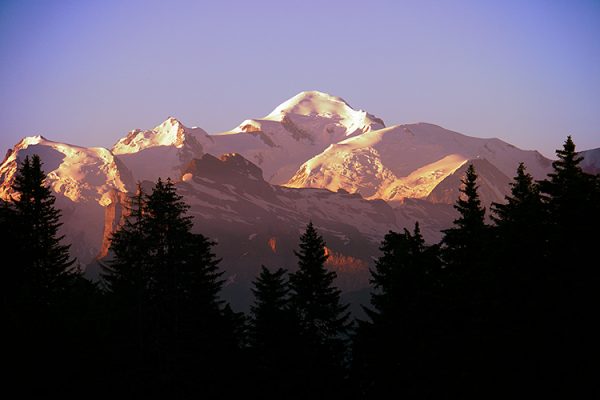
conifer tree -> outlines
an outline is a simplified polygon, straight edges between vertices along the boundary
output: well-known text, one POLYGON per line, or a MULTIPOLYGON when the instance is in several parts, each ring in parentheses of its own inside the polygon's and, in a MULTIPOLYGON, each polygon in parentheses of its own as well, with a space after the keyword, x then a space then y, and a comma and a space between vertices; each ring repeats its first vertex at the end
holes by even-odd
POLYGON ((540 181, 540 188, 547 211, 548 262, 544 265, 546 272, 545 306, 542 312, 546 319, 542 329, 546 332, 553 329, 554 335, 542 337, 547 341, 542 341, 545 347, 558 340, 569 345, 555 346, 555 351, 542 359, 544 370, 553 381, 560 379, 571 387, 589 387, 594 378, 590 371, 594 369, 589 354, 595 347, 599 333, 594 316, 597 311, 598 296, 597 283, 600 279, 600 275, 592 260, 597 259, 598 231, 600 224, 600 194, 597 176, 584 173, 580 165, 582 158, 577 152, 573 139, 569 135, 562 148, 556 151, 557 160, 552 163, 553 170, 546 180, 540 181))
POLYGON ((260 352, 267 352, 279 349, 289 332, 290 319, 289 288, 285 278, 287 271, 281 268, 271 273, 265 266, 261 266, 261 271, 254 283, 253 293, 255 298, 254 304, 251 306, 252 324, 250 338, 253 347, 260 352))
MULTIPOLYGON (((146 368, 139 381, 146 391, 164 391, 186 395, 199 388, 195 385, 204 384, 205 393, 217 393, 225 359, 231 360, 236 352, 240 319, 219 297, 223 282, 218 265, 220 261, 211 250, 215 243, 200 234, 191 233, 192 221, 186 214, 189 208, 169 178, 165 184, 160 178, 149 195, 143 195, 139 189, 133 201, 132 214, 127 223, 114 236, 113 249, 115 256, 105 273, 105 281, 110 291, 122 288, 125 292, 139 288, 145 293, 141 298, 144 316, 142 341, 147 344, 142 350, 141 368, 146 368)), ((136 301, 136 295, 124 295, 125 301, 136 301)))
POLYGON ((485 211, 478 196, 477 175, 472 164, 470 164, 462 181, 461 194, 454 207, 459 213, 459 217, 454 222, 454 227, 443 231, 441 252, 444 268, 441 277, 443 284, 440 294, 442 303, 446 310, 440 314, 441 333, 443 332, 443 344, 438 345, 439 369, 448 371, 447 375, 440 377, 440 384, 452 386, 452 391, 469 386, 469 382, 474 382, 470 387, 474 390, 478 387, 485 386, 483 371, 489 357, 490 343, 493 339, 493 334, 489 328, 490 322, 490 306, 493 301, 494 280, 489 267, 489 230, 484 220, 485 211))
POLYGON ((551 241, 551 247, 555 252, 554 257, 558 257, 564 262, 575 253, 580 253, 589 248, 591 238, 594 238, 597 226, 599 205, 594 201, 597 197, 597 177, 583 172, 580 165, 582 159, 575 150, 575 144, 569 135, 562 148, 556 151, 558 159, 552 163, 553 169, 546 180, 540 182, 540 188, 549 213, 550 228, 552 236, 551 241))
POLYGON ((426 388, 417 384, 423 375, 431 373, 425 349, 432 350, 433 344, 428 338, 432 337, 431 327, 436 326, 431 307, 434 298, 440 266, 437 246, 426 246, 417 222, 412 233, 405 229, 403 233, 389 232, 384 238, 380 247, 381 254, 371 272, 371 282, 373 289, 371 296, 372 308, 363 307, 371 321, 359 321, 359 328, 355 337, 353 367, 354 378, 359 382, 361 394, 366 397, 371 397, 389 394, 424 394, 426 388))
POLYGON ((145 196, 141 184, 138 183, 136 193, 129 200, 128 213, 123 225, 112 235, 110 249, 114 254, 114 258, 107 264, 103 266, 102 278, 107 290, 116 296, 134 296, 135 301, 140 306, 143 301, 150 284, 147 255, 147 247, 148 243, 144 225, 144 218, 145 196))
POLYGON ((294 375, 293 367, 297 361, 290 347, 296 334, 292 311, 290 307, 289 296, 289 287, 286 277, 287 271, 281 267, 273 272, 261 265, 261 271, 254 283, 253 293, 255 298, 254 303, 251 307, 251 318, 249 340, 255 362, 255 373, 253 379, 253 386, 257 388, 257 395, 268 398, 281 398, 291 395, 288 391, 294 375))
POLYGON ((77 273, 73 266, 76 261, 69 256, 69 245, 62 245, 63 236, 59 236, 58 231, 61 225, 60 219, 61 213, 54 205, 55 198, 50 189, 45 183, 46 176, 42 169, 42 163, 38 155, 33 155, 31 159, 27 156, 18 169, 12 189, 17 193, 12 199, 16 213, 18 224, 15 229, 22 247, 21 258, 20 262, 22 266, 28 293, 26 301, 43 307, 55 304, 68 289, 77 273))
POLYGON ((477 176, 473 164, 469 164, 465 177, 461 180, 462 186, 460 189, 461 195, 453 207, 460 213, 459 218, 454 221, 454 227, 443 231, 444 235, 443 242, 443 252, 444 260, 451 273, 456 269, 461 269, 468 270, 475 267, 482 262, 483 245, 486 233, 486 226, 484 221, 485 209, 481 206, 481 202, 478 195, 477 176))
POLYGON ((297 347, 301 354, 305 377, 307 386, 298 389, 310 390, 314 392, 322 391, 327 392, 340 382, 345 353, 345 344, 350 326, 349 319, 348 306, 342 304, 340 298, 341 290, 334 286, 335 271, 327 271, 324 264, 327 258, 325 243, 310 221, 300 240, 300 249, 295 253, 298 258, 298 270, 290 275, 291 301, 299 329, 300 339, 297 347))

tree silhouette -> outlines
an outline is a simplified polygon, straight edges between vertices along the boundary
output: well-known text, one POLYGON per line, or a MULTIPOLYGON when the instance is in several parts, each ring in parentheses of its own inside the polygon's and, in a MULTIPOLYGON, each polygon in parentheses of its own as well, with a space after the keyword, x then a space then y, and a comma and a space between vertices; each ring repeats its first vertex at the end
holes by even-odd
POLYGON ((444 235, 442 246, 444 260, 451 274, 461 269, 466 270, 474 268, 481 263, 482 257, 482 245, 485 240, 486 230, 486 226, 484 221, 485 211, 481 204, 477 190, 477 175, 472 163, 470 164, 466 172, 465 177, 461 180, 462 184, 460 191, 461 195, 453 207, 460 213, 459 218, 454 221, 454 227, 443 231, 444 235))
POLYGON ((69 251, 70 246, 61 244, 64 236, 59 236, 58 231, 62 224, 60 220, 60 211, 54 207, 55 198, 50 189, 45 183, 46 176, 42 169, 42 163, 38 155, 33 155, 31 159, 27 156, 17 171, 13 185, 13 189, 17 194, 12 199, 18 222, 16 233, 22 246, 27 246, 21 254, 20 263, 22 267, 26 286, 26 301, 38 307, 46 307, 56 303, 63 294, 67 291, 77 272, 72 267, 76 260, 70 258, 69 251))
POLYGON ((338 384, 343 373, 343 367, 345 352, 345 344, 350 327, 349 320, 348 306, 341 303, 340 299, 341 291, 333 284, 337 274, 333 271, 327 271, 324 264, 327 258, 324 240, 310 222, 300 238, 299 251, 295 252, 298 259, 298 271, 290 275, 291 302, 297 321, 300 336, 298 348, 302 356, 303 374, 307 375, 299 381, 304 385, 296 389, 303 391, 307 390, 311 393, 327 393, 335 391, 334 387, 338 384))
POLYGON ((598 301, 597 283, 600 277, 597 269, 589 262, 597 257, 595 250, 598 242, 598 226, 600 226, 600 195, 598 177, 583 172, 580 166, 582 159, 578 154, 574 143, 569 135, 562 148, 556 151, 558 159, 552 163, 553 169, 546 180, 540 182, 540 189, 548 214, 547 233, 549 261, 543 266, 547 271, 545 290, 546 307, 544 309, 545 323, 541 329, 553 329, 555 333, 542 342, 544 346, 550 345, 550 340, 559 340, 570 345, 556 346, 552 355, 546 355, 542 360, 545 365, 546 378, 553 382, 569 382, 570 387, 589 387, 594 378, 591 374, 593 360, 589 357, 590 352, 597 348, 596 339, 600 333, 592 317, 596 312, 596 305, 598 301), (555 321, 562 321, 558 326, 555 321))
POLYGON ((137 356, 127 356, 139 360, 125 369, 132 369, 144 391, 185 395, 194 392, 201 383, 206 393, 218 393, 226 359, 237 353, 239 315, 231 311, 219 297, 223 282, 218 266, 219 262, 212 250, 214 243, 202 235, 192 233, 192 220, 186 213, 189 208, 177 192, 173 183, 159 179, 149 196, 139 191, 133 199, 132 212, 124 226, 112 237, 114 257, 104 274, 106 286, 117 302, 125 301, 125 315, 117 321, 121 324, 128 320, 141 321, 133 328, 138 344, 137 356))
POLYGON ((295 353, 290 347, 297 332, 290 306, 289 293, 289 287, 286 277, 287 270, 280 268, 271 273, 266 267, 261 266, 261 271, 254 283, 253 291, 255 298, 254 304, 250 307, 252 316, 249 337, 256 368, 252 384, 257 388, 257 395, 269 398, 282 398, 290 395, 289 391, 294 373, 295 353))
POLYGON ((364 308, 371 321, 360 321, 354 344, 353 375, 360 383, 359 392, 366 397, 373 397, 392 393, 410 395, 425 394, 428 388, 422 384, 425 375, 431 375, 431 358, 428 354, 433 345, 431 339, 436 320, 433 306, 436 293, 440 268, 438 253, 438 246, 426 246, 417 222, 412 235, 406 228, 403 233, 390 232, 385 236, 380 248, 381 254, 371 272, 371 280, 374 290, 371 295, 372 308, 364 308))

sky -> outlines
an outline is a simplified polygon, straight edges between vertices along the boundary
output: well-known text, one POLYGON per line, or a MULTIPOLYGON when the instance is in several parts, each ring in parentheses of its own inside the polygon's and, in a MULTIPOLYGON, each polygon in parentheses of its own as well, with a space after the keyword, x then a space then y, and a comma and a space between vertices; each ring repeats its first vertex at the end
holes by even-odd
POLYGON ((0 150, 8 149, 25 136, 40 134, 51 140, 87 146, 110 146, 133 128, 150 129, 172 115, 188 126, 198 126, 212 133, 230 130, 246 119, 263 117, 278 105, 303 90, 318 90, 342 97, 354 108, 368 111, 383 119, 388 126, 402 123, 429 122, 475 137, 497 137, 524 149, 536 149, 550 157, 571 133, 579 150, 600 147, 600 1, 377 1, 312 1, 185 1, 115 0, 89 1, 0 0, 0 150))

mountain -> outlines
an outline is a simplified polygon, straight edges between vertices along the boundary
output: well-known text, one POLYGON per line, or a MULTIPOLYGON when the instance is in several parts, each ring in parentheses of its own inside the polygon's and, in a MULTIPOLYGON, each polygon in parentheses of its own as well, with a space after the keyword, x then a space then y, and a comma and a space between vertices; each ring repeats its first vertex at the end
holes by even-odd
POLYGON ((47 175, 47 183, 56 195, 56 206, 62 210, 62 231, 71 245, 71 253, 83 264, 89 263, 98 255, 103 236, 104 216, 104 208, 113 202, 117 193, 124 193, 133 189, 134 183, 131 173, 118 158, 105 148, 86 148, 48 140, 41 136, 32 136, 23 139, 9 151, 5 159, 0 166, 0 198, 6 199, 12 195, 11 186, 17 170, 17 166, 28 155, 38 154, 43 162, 43 168, 47 175))
POLYGON ((266 180, 275 184, 285 183, 306 160, 320 153, 333 143, 385 127, 382 120, 364 111, 354 109, 341 98, 317 91, 306 91, 298 94, 280 105, 264 118, 246 120, 233 130, 211 136, 214 142, 204 150, 214 155, 232 152, 238 153, 259 166, 263 171, 266 180))
POLYGON ((585 159, 581 162, 581 166, 585 172, 592 174, 600 174, 600 148, 595 148, 597 149, 592 149, 580 152, 579 155, 585 159))
MULTIPOLYGON (((389 230, 411 229, 418 220, 425 238, 429 243, 441 240, 441 230, 450 227, 457 214, 453 206, 459 195, 460 181, 469 163, 473 163, 479 176, 479 192, 485 206, 504 199, 519 162, 524 162, 535 179, 543 179, 551 168, 551 162, 536 151, 524 151, 500 140, 475 138, 425 123, 386 127, 382 120, 364 111, 354 109, 343 99, 321 92, 310 91, 300 93, 278 106, 264 118, 246 120, 233 130, 210 135, 201 128, 187 126, 172 116, 150 130, 133 129, 110 149, 86 148, 47 140, 41 136, 27 137, 10 150, 0 167, 0 198, 8 199, 17 164, 27 155, 39 154, 63 215, 61 232, 72 246, 72 253, 91 272, 94 258, 108 256, 111 234, 119 227, 128 211, 128 199, 138 180, 148 193, 158 177, 171 178, 189 206, 195 230, 217 241, 216 251, 226 272, 228 297, 239 306, 246 306, 250 298, 249 285, 261 265, 294 269, 296 264, 293 252, 308 221, 312 221, 327 240, 328 266, 338 272, 338 283, 344 290, 360 292, 368 283, 369 271, 381 240, 389 230)), ((585 157, 582 167, 589 172, 599 172, 600 148, 580 153, 585 157)))
MULTIPOLYGON (((485 159, 507 177, 514 176, 519 162, 525 162, 530 173, 537 179, 543 178, 550 169, 551 162, 536 151, 524 151, 498 139, 484 139, 471 137, 427 123, 418 124, 400 125, 368 132, 333 144, 320 154, 305 162, 289 181, 284 185, 290 187, 303 187, 326 188, 334 191, 340 189, 360 193, 367 198, 373 199, 378 198, 393 202, 401 202, 408 198, 424 199, 429 196, 436 186, 471 159, 485 159)), ((505 184, 498 182, 494 186, 505 184)))
POLYGON ((202 155, 204 151, 204 147, 212 143, 212 138, 203 130, 197 127, 189 128, 184 125, 174 117, 170 117, 152 130, 144 130, 136 129, 131 131, 114 145, 111 150, 134 174, 136 180, 147 180, 156 181, 159 177, 166 179, 170 177, 175 179, 180 177, 182 168, 191 160, 202 155))
POLYGON ((488 206, 493 202, 500 203, 504 202, 505 196, 510 195, 510 188, 509 184, 512 179, 503 173, 486 159, 474 159, 466 162, 457 169, 442 180, 429 194, 426 199, 433 203, 437 203, 454 204, 460 195, 459 189, 461 186, 461 181, 464 177, 469 164, 473 164, 478 177, 477 183, 479 196, 483 204, 488 206))
MULTIPOLYGON (((368 282, 368 269, 371 264, 371 256, 376 253, 380 240, 388 231, 402 229, 397 223, 394 210, 382 200, 365 200, 360 195, 317 189, 296 189, 273 185, 263 179, 261 169, 235 152, 218 157, 206 154, 188 163, 176 185, 178 192, 191 207, 188 214, 194 217, 194 230, 217 241, 216 251, 227 271, 228 291, 239 306, 247 304, 250 298, 250 283, 255 277, 261 265, 274 267, 284 266, 293 270, 297 264, 292 252, 297 248, 299 235, 303 232, 308 221, 312 221, 326 239, 330 255, 329 266, 337 270, 340 277, 338 282, 344 289, 351 290, 366 286, 368 282)), ((118 226, 118 219, 126 213, 124 202, 113 202, 106 210, 111 217, 106 226, 118 226)), ((107 248, 110 232, 106 231, 103 248, 107 248)), ((152 182, 142 184, 146 191, 151 190, 152 182)))

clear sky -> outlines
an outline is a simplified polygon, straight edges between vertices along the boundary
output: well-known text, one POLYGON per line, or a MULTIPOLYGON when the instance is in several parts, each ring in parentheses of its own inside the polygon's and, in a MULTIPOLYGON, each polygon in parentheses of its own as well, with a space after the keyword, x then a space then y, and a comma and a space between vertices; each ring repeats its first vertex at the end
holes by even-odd
POLYGON ((426 121, 473 136, 498 137, 525 149, 538 149, 550 157, 570 133, 580 149, 600 147, 600 1, 352 1, 284 1, 168 1, 86 0, 64 1, 0 0, 0 150, 12 147, 21 137, 39 133, 53 140, 88 146, 110 146, 132 128, 151 128, 172 114, 188 126, 199 126, 210 132, 229 130, 248 118, 264 116, 286 99, 303 90, 320 90, 344 98, 355 108, 364 109, 382 118, 388 125, 426 121))

